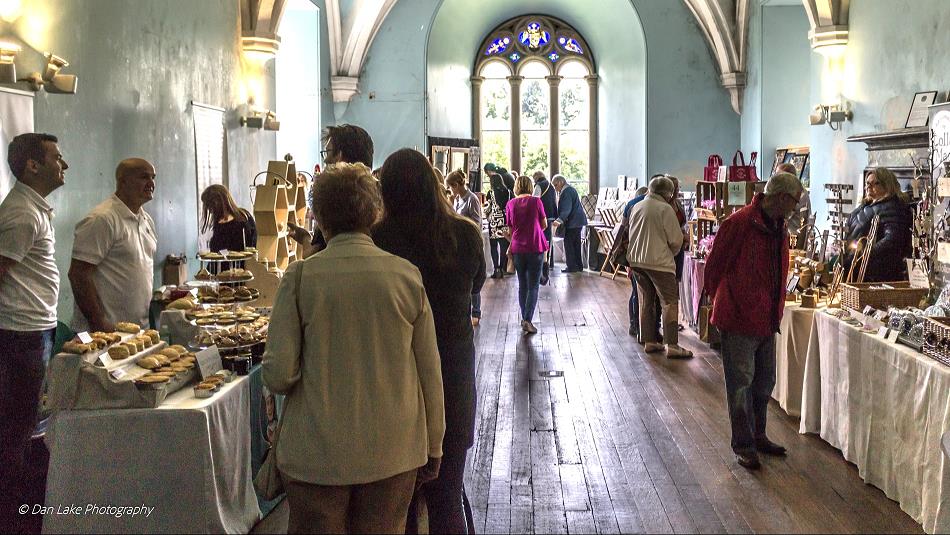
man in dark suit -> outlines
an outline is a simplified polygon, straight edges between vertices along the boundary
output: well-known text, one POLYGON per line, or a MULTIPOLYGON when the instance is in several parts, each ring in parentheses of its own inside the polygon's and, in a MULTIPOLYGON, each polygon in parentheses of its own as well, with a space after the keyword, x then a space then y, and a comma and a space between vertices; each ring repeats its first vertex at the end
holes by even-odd
POLYGON ((561 175, 555 175, 550 182, 559 195, 557 203, 557 218, 553 221, 554 226, 565 225, 564 247, 567 267, 561 271, 568 273, 583 271, 581 251, 581 234, 583 227, 587 225, 587 218, 580 200, 577 190, 568 184, 565 178, 561 175))
MULTIPOLYGON (((549 244, 552 243, 552 222, 557 218, 557 190, 553 187, 551 183, 541 171, 536 171, 532 176, 535 183, 535 187, 532 195, 540 198, 546 215, 548 224, 543 233, 547 239, 549 244)), ((553 248, 549 248, 542 267, 542 274, 540 283, 545 286, 549 279, 549 275, 550 267, 553 266, 553 248)))

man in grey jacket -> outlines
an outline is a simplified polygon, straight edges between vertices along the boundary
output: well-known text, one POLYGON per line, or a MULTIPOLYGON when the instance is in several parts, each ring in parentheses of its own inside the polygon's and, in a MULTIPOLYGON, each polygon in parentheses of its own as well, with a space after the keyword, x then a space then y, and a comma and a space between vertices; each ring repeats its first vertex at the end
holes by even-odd
POLYGON ((644 350, 649 353, 666 350, 667 358, 691 358, 692 353, 678 345, 678 303, 679 299, 674 256, 682 249, 683 235, 677 216, 669 203, 675 192, 674 183, 664 175, 652 179, 649 184, 649 194, 644 200, 633 207, 629 216, 629 231, 628 262, 633 271, 640 299, 639 306, 640 333, 644 342, 644 350), (667 344, 666 348, 656 337, 652 327, 656 323, 653 301, 658 295, 662 308, 663 341, 667 344))

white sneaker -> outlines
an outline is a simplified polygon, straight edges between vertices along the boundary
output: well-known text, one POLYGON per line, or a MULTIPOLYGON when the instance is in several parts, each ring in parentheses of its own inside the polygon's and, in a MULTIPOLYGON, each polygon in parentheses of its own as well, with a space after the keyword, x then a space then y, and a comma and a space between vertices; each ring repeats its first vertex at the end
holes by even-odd
POLYGON ((662 343, 649 342, 644 345, 644 351, 648 353, 659 352, 664 351, 665 347, 662 343))
POLYGON ((524 324, 524 329, 527 334, 534 334, 538 332, 537 328, 529 321, 525 321, 524 324))
POLYGON ((693 353, 690 351, 677 345, 669 345, 667 348, 667 352, 666 357, 672 359, 687 359, 693 357, 693 353))

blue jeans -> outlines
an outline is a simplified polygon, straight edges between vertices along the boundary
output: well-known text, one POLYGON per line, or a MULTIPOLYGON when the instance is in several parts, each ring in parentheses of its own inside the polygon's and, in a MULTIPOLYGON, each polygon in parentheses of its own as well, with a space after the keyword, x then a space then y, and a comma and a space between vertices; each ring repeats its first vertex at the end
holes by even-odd
POLYGON ((544 260, 544 253, 513 253, 513 259, 519 282, 519 305, 523 321, 531 321, 537 305, 542 267, 544 260))
POLYGON ((730 417, 732 434, 731 447, 736 452, 754 452, 756 441, 765 439, 768 404, 775 382, 776 361, 775 356, 775 335, 760 338, 721 331, 721 350, 728 408, 730 417))
POLYGON ((0 532, 10 532, 18 520, 15 508, 22 503, 26 491, 26 470, 24 456, 37 420, 42 386, 55 335, 55 329, 27 332, 0 330, 0 532))

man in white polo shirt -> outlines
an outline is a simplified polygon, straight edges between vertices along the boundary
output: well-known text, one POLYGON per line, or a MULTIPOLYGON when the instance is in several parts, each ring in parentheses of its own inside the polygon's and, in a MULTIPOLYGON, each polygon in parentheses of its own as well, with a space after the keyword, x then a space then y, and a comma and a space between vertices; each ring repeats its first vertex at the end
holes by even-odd
POLYGON ((36 422, 42 383, 53 343, 57 319, 56 309, 59 289, 59 274, 54 258, 53 209, 45 199, 50 193, 64 184, 64 173, 68 167, 57 145, 57 138, 47 134, 29 133, 16 136, 8 146, 8 164, 17 181, 0 206, 0 532, 11 532, 18 524, 15 508, 24 502, 24 452, 36 422))
POLYGON ((153 288, 153 257, 158 243, 153 218, 143 209, 143 205, 153 198, 155 187, 155 168, 147 161, 138 157, 120 161, 116 169, 116 192, 97 206, 76 225, 69 277, 75 300, 72 328, 77 331, 113 331, 117 322, 135 322, 145 326, 148 321, 148 310, 153 288))

